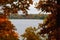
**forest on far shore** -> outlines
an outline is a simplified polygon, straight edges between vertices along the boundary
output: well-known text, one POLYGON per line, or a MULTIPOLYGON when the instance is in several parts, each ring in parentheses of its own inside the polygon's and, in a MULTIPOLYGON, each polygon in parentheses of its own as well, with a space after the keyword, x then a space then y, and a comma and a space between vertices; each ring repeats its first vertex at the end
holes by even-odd
POLYGON ((30 14, 27 16, 25 15, 13 14, 7 17, 10 19, 43 19, 47 17, 47 14, 30 14))

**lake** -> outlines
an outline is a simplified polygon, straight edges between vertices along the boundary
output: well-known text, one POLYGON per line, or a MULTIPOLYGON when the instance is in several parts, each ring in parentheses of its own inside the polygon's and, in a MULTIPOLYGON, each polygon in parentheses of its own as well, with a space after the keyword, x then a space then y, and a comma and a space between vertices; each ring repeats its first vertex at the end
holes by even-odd
POLYGON ((34 27, 38 27, 38 26, 39 23, 43 23, 43 20, 35 19, 10 19, 10 20, 15 27, 16 27, 17 31, 19 34, 19 35, 23 34, 26 28, 30 26, 34 27))

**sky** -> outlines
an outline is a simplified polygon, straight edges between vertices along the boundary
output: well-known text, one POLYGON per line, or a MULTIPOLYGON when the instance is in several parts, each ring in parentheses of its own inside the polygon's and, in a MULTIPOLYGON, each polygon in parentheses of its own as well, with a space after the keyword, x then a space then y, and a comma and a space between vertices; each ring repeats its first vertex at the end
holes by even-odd
MULTIPOLYGON (((33 0, 33 5, 30 5, 29 9, 31 10, 28 10, 28 13, 31 14, 36 14, 40 12, 35 8, 34 9, 35 5, 34 4, 40 0, 33 0)), ((0 12, 3 12, 3 10, 1 10, 2 6, 0 6, 0 12)), ((22 11, 18 11, 19 14, 22 14, 22 11)), ((11 7, 11 5, 9 4, 5 5, 11 7)), ((18 2, 13 2, 15 4, 18 2)))
POLYGON ((35 3, 39 1, 40 0, 33 0, 34 2, 32 3, 34 4, 29 7, 30 10, 27 12, 34 14, 36 14, 40 12, 35 8, 33 7, 35 7, 35 3))
MULTIPOLYGON (((36 8, 34 8, 37 1, 38 4, 39 0, 33 0, 33 5, 30 5, 29 10, 27 10, 28 12, 28 14, 39 14, 40 12, 46 14, 46 12, 41 12, 41 10, 38 11, 36 8)), ((18 11, 18 14, 23 14, 22 11, 18 11)), ((1 10, 2 6, 0 6, 0 12, 3 12, 3 10, 1 10)), ((12 5, 8 4, 5 6, 9 6, 12 7, 10 6, 12 5)), ((17 2, 14 2, 15 5, 17 2)), ((48 14, 48 13, 47 12, 47 14, 48 14)))
MULTIPOLYGON (((35 8, 33 7, 35 7, 35 3, 39 1, 40 0, 33 0, 33 5, 30 5, 28 12, 28 14, 37 14, 41 11, 39 11, 35 8)), ((22 14, 22 11, 18 11, 19 14, 22 14)))
MULTIPOLYGON (((44 12, 41 12, 41 10, 38 11, 35 7, 34 9, 36 3, 40 2, 38 1, 40 0, 33 0, 33 5, 30 5, 28 12, 28 14, 40 14, 38 13, 43 14, 41 13, 46 14, 51 14, 51 12, 46 12, 48 13, 44 12)), ((19 14, 23 14, 22 11, 18 11, 19 14)), ((42 0, 42 1, 43 1, 44 0, 42 0)))

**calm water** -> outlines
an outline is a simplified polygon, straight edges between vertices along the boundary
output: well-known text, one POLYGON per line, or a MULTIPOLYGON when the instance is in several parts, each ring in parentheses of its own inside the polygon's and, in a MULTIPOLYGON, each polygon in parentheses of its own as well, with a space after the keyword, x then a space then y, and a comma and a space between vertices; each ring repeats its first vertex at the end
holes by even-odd
POLYGON ((25 29, 30 26, 35 27, 37 27, 39 23, 43 23, 43 20, 35 19, 11 19, 9 20, 13 23, 11 24, 15 24, 14 25, 17 29, 17 31, 20 35, 23 34, 25 29))

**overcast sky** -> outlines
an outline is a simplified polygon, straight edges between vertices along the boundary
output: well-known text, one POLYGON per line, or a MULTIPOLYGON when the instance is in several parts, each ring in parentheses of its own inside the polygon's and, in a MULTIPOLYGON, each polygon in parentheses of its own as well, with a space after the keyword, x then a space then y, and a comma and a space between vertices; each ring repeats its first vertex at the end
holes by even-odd
MULTIPOLYGON (((39 14, 40 12, 46 14, 46 12, 41 12, 41 10, 38 11, 35 7, 34 9, 36 3, 40 2, 38 1, 40 0, 33 0, 33 5, 30 5, 28 12, 28 14, 39 14)), ((22 11, 18 11, 19 14, 22 14, 22 11)), ((51 12, 47 12, 47 14, 51 14, 51 12)))
MULTIPOLYGON (((39 1, 40 0, 33 0, 33 5, 30 5, 28 12, 30 14, 38 14, 40 12, 35 8, 33 7, 35 7, 35 3, 39 1)), ((19 14, 22 14, 22 11, 18 11, 19 14)))
MULTIPOLYGON (((34 8, 37 1, 38 4, 39 0, 33 0, 33 5, 30 5, 28 12, 28 14, 38 14, 42 11, 40 10, 39 12, 36 8, 34 8)), ((18 14, 23 14, 22 11, 18 11, 18 14)), ((2 6, 0 6, 0 12, 3 12, 3 10, 1 10, 2 6)), ((9 4, 7 4, 7 6, 12 6, 9 4)), ((16 2, 13 3, 16 4, 16 2)), ((42 12, 42 13, 43 13, 44 12, 42 12)), ((46 15, 46 12, 45 13, 46 15)))

